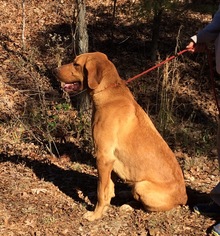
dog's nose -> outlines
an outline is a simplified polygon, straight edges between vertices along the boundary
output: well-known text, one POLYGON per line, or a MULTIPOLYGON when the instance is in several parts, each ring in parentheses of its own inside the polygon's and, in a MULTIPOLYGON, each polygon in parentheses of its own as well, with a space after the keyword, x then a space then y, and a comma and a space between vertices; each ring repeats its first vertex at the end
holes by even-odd
POLYGON ((56 69, 55 67, 52 71, 54 75, 57 75, 59 70, 58 66, 56 69))

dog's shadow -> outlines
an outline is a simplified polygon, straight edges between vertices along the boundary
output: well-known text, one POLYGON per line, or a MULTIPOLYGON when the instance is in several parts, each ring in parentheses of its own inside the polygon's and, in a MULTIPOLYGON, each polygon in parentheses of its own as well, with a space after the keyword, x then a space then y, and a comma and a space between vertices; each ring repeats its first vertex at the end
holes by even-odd
MULTIPOLYGON (((28 157, 14 156, 10 156, 0 155, 0 162, 9 162, 17 164, 23 164, 34 172, 38 178, 52 183, 59 188, 59 190, 77 202, 86 205, 87 209, 91 210, 92 206, 85 201, 85 198, 80 197, 79 190, 83 195, 84 197, 88 197, 91 203, 95 205, 97 198, 96 194, 97 188, 97 176, 94 174, 90 174, 84 173, 80 171, 69 168, 70 169, 65 169, 47 160, 42 161, 37 159, 34 160, 28 157)), ((80 164, 88 164, 95 167, 95 160, 93 156, 89 153, 71 143, 61 144, 57 146, 59 148, 60 154, 64 155, 65 154, 69 156, 71 161, 80 164)), ((119 196, 118 192, 127 192, 131 190, 129 186, 122 182, 117 178, 115 178, 115 189, 116 197, 112 198, 111 204, 115 206, 120 206, 126 203, 129 204, 130 198, 123 197, 119 196)), ((188 197, 189 199, 187 205, 189 205, 190 209, 193 210, 192 207, 199 202, 205 202, 209 201, 209 197, 207 194, 192 190, 188 185, 187 190, 188 197)), ((141 204, 136 204, 137 208, 141 208, 141 204)))
MULTIPOLYGON (((76 202, 85 204, 87 209, 92 210, 92 205, 87 203, 83 197, 79 194, 79 190, 85 197, 87 196, 92 204, 95 205, 97 198, 96 194, 97 188, 97 177, 96 175, 84 173, 80 171, 69 168, 70 169, 65 169, 47 160, 41 161, 43 160, 34 159, 34 160, 28 157, 0 155, 0 162, 10 162, 16 164, 22 164, 31 169, 35 173, 38 178, 52 183, 60 189, 63 193, 72 198, 76 202)), ((63 150, 67 149, 66 154, 72 153, 70 157, 71 161, 77 162, 80 164, 89 164, 95 167, 95 161, 94 157, 90 154, 80 149, 76 146, 73 143, 71 148, 68 144, 63 144, 62 147, 63 150)), ((129 187, 117 179, 115 183, 116 192, 121 191, 119 190, 126 191, 130 188, 129 187)), ((126 199, 121 199, 120 197, 116 197, 112 202, 113 205, 120 205, 125 203, 126 199)), ((61 151, 61 155, 66 152, 61 151)))

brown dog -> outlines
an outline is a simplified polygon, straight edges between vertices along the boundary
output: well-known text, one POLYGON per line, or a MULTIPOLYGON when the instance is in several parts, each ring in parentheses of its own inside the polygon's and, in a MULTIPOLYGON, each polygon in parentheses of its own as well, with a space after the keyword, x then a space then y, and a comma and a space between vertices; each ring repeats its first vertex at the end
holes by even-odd
POLYGON ((87 212, 84 217, 91 221, 100 218, 114 196, 114 184, 111 178, 111 172, 116 173, 119 177, 132 186, 132 192, 135 199, 142 202, 145 209, 149 211, 164 211, 169 210, 178 205, 185 204, 187 200, 186 190, 183 175, 180 167, 173 153, 154 126, 149 117, 137 103, 125 83, 119 76, 117 71, 113 63, 109 61, 106 55, 99 52, 93 53, 86 53, 76 57, 73 63, 61 66, 55 70, 56 76, 60 81, 65 83, 64 88, 68 92, 76 91, 80 91, 87 88, 92 98, 94 104, 94 108, 92 120, 92 129, 96 155, 98 174, 98 185, 97 194, 98 200, 94 212, 87 212))

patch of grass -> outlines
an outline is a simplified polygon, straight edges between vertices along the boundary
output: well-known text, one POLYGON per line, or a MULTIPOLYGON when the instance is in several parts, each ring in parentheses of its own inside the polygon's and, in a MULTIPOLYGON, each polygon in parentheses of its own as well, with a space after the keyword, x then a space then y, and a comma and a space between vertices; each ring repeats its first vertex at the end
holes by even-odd
POLYGON ((49 225, 55 223, 57 219, 53 216, 51 215, 45 215, 44 217, 40 219, 40 222, 45 225, 49 225))
POLYGON ((27 207, 21 209, 21 212, 24 214, 36 214, 38 212, 36 208, 32 206, 28 206, 30 207, 25 208, 27 207))

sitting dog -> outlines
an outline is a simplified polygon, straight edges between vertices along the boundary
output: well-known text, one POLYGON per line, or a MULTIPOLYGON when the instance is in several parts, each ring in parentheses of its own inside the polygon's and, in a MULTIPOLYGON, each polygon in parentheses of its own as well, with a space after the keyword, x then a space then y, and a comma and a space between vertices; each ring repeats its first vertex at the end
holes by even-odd
POLYGON ((114 189, 114 185, 111 174, 115 172, 118 176, 132 187, 132 193, 134 198, 142 203, 144 207, 147 211, 167 211, 179 205, 185 204, 187 200, 186 190, 182 171, 172 151, 156 129, 149 117, 138 104, 123 80, 119 76, 115 67, 105 54, 98 52, 87 53, 77 56, 73 62, 55 69, 55 74, 58 79, 65 84, 63 87, 67 92, 79 92, 86 88, 90 95, 94 104, 92 120, 92 132, 95 148, 98 176, 97 203, 94 212, 89 211, 83 216, 90 221, 100 218, 110 203, 111 198, 115 196, 114 189))

